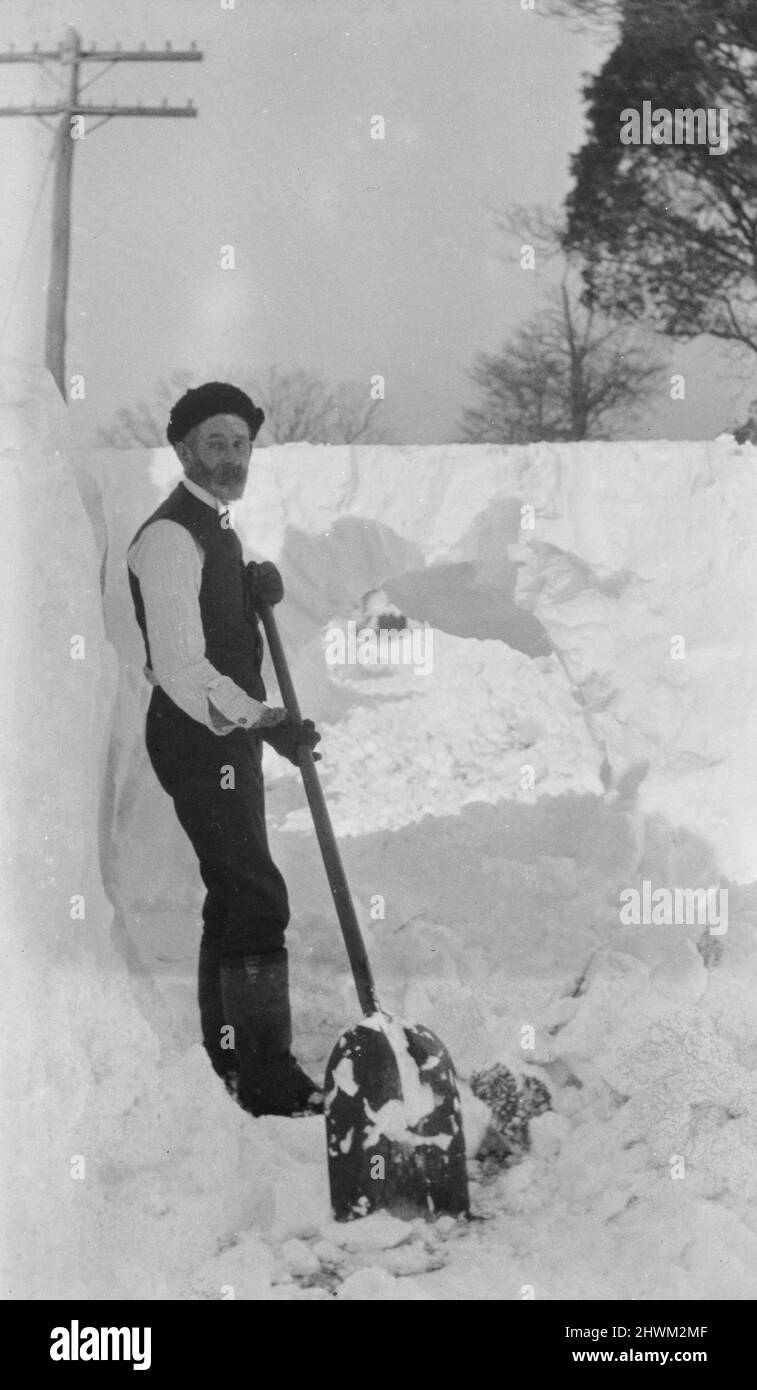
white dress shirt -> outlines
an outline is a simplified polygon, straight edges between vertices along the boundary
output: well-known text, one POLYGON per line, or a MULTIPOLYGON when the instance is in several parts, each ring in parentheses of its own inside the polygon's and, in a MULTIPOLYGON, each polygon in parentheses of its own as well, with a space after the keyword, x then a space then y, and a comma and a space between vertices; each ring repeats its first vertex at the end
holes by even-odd
MULTIPOLYGON (((238 727, 253 728, 268 706, 252 698, 228 676, 221 674, 207 659, 199 600, 202 575, 203 553, 201 546, 183 525, 168 519, 160 519, 147 526, 128 551, 128 565, 138 580, 144 605, 152 667, 146 666, 144 672, 153 685, 159 685, 176 705, 193 718, 221 736, 238 727)), ((181 483, 195 496, 221 514, 227 513, 233 526, 232 509, 185 476, 181 483)))

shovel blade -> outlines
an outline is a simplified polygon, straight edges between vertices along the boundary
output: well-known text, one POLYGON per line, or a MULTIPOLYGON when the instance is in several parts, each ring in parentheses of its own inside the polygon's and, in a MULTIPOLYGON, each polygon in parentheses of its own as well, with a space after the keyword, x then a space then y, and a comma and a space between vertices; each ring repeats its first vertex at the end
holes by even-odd
POLYGON ((457 1216, 470 1210, 461 1109, 452 1061, 443 1044, 429 1029, 377 1014, 342 1034, 333 1050, 326 1070, 325 1105, 329 1176, 332 1207, 337 1220, 350 1220, 383 1208, 402 1218, 448 1214, 457 1216))

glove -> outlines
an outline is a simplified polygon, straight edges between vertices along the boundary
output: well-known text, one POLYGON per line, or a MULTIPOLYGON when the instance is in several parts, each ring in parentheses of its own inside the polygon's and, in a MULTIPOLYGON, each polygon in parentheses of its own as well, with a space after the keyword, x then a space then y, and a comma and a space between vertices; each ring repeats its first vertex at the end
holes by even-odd
MULTIPOLYGON (((293 765, 298 766, 297 745, 304 744, 313 750, 320 741, 322 736, 316 729, 312 720, 307 719, 299 723, 289 721, 262 730, 261 736, 278 753, 289 760, 293 765)), ((314 761, 321 760, 321 754, 313 752, 314 761)))
POLYGON ((284 595, 284 587, 280 573, 275 565, 269 561, 258 563, 251 561, 246 564, 246 574, 245 579, 247 596, 254 610, 259 613, 260 604, 265 603, 273 606, 281 601, 284 595))

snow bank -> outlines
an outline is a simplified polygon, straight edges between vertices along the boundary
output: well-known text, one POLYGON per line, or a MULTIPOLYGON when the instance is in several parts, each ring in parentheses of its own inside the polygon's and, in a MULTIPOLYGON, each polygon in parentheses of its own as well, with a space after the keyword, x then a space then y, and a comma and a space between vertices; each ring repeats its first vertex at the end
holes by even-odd
MULTIPOLYGON (((246 1117, 231 1105, 198 1044, 194 981, 201 889, 192 854, 146 761, 141 730, 148 694, 124 568, 127 541, 177 477, 171 451, 69 458, 64 409, 45 372, 5 360, 0 375, 3 440, 5 625, 13 679, 4 683, 6 879, 5 1065, 6 1287, 13 1296, 384 1300, 601 1297, 754 1297, 757 1293, 757 1227, 750 1162, 757 1130, 753 1001, 757 975, 755 928, 754 640, 740 615, 753 607, 757 582, 744 541, 754 505, 754 451, 723 438, 712 445, 628 444, 518 448, 260 450, 237 526, 249 553, 278 561, 288 590, 280 621, 304 704, 325 730, 323 777, 384 1003, 440 1033, 463 1075, 496 1059, 546 1079, 555 1109, 534 1121, 532 1154, 488 1185, 473 1164, 476 1225, 375 1222, 340 1230, 329 1218, 321 1124, 246 1117), (430 668, 327 665, 328 630, 363 618, 377 589, 434 639, 430 668), (697 927, 621 927, 617 895, 645 875, 657 885, 731 883, 729 932, 718 938, 697 927)), ((296 774, 271 753, 267 766, 272 847, 290 886, 295 1027, 302 1060, 317 1068, 358 1011, 296 774)))
MULTIPOLYGON (((274 558, 283 571, 288 597, 281 624, 311 714, 333 727, 334 773, 323 763, 341 831, 361 832, 379 807, 390 826, 469 801, 521 797, 520 766, 530 759, 508 756, 530 742, 523 724, 534 711, 539 793, 602 790, 596 774, 605 758, 615 773, 648 759, 650 771, 640 790, 638 810, 666 825, 672 842, 695 835, 710 845, 722 873, 745 882, 757 876, 757 785, 751 771, 757 751, 757 645, 748 619, 757 599, 757 576, 747 541, 755 520, 755 450, 724 437, 712 444, 622 443, 498 449, 492 446, 316 448, 300 445, 256 452, 247 496, 238 508, 238 530, 250 553, 274 558), (353 619, 367 590, 380 586, 410 618, 431 624, 436 642, 432 677, 405 667, 400 687, 385 679, 351 688, 324 660, 324 628, 353 619), (370 814, 363 805, 366 738, 374 754, 375 794, 370 814), (402 796, 390 791, 405 768, 402 796)), ((110 538, 106 607, 108 630, 130 675, 127 721, 146 696, 133 669, 142 661, 122 567, 125 542, 178 476, 172 450, 97 455, 85 461, 100 490, 110 538)))
POLYGON ((2 685, 4 885, 3 939, 4 1115, 3 1150, 4 1250, 12 1269, 5 1286, 19 1296, 87 1288, 86 1253, 91 1234, 89 1202, 98 1183, 94 1173, 100 1144, 153 1062, 157 1045, 144 1029, 128 988, 125 967, 109 940, 110 909, 101 883, 98 842, 99 807, 116 679, 116 656, 104 636, 94 538, 67 460, 66 412, 50 377, 35 369, 5 358, 0 371, 0 421, 2 425, 2 614, 6 675, 2 685), (97 1115, 86 1114, 97 1082, 102 1105, 97 1115))

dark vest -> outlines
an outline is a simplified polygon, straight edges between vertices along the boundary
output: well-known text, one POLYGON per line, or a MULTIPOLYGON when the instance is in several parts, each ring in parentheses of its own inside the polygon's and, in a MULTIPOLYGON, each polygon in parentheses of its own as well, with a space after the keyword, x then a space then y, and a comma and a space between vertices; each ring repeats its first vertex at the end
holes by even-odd
MULTIPOLYGON (((204 555, 199 601, 208 661, 222 674, 228 676, 255 700, 265 701, 265 688, 260 674, 263 652, 263 645, 257 617, 246 597, 245 568, 241 543, 232 527, 222 525, 222 515, 179 483, 168 497, 139 528, 133 539, 132 545, 150 523, 160 520, 170 520, 184 526, 199 544, 204 555)), ((136 615, 145 643, 148 667, 152 666, 144 605, 138 580, 129 567, 129 582, 136 615)))

